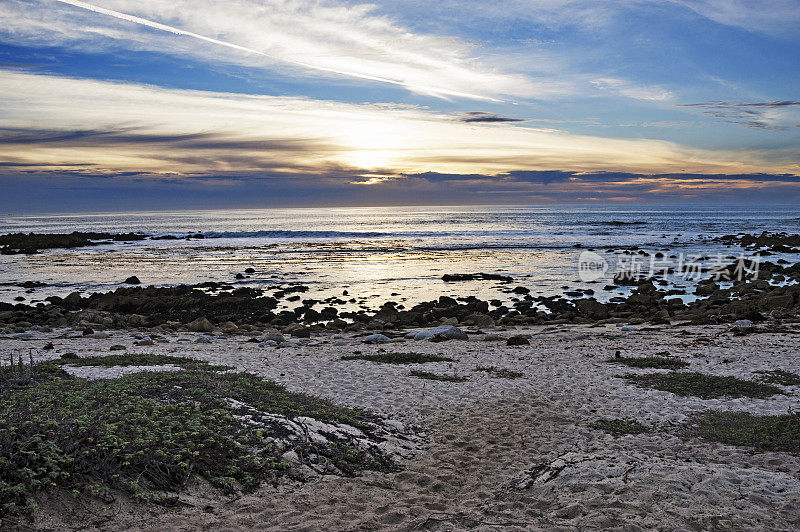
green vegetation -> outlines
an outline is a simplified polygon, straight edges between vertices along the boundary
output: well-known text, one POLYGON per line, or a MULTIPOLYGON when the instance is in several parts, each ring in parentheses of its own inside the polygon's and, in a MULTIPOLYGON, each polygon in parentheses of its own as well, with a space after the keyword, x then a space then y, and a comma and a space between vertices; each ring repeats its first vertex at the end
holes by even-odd
POLYGON ((608 359, 607 362, 625 365, 629 367, 644 369, 662 369, 677 370, 689 366, 689 363, 676 358, 672 358, 653 356, 651 357, 619 357, 608 359))
POLYGON ((386 353, 368 354, 359 354, 344 356, 340 359, 345 361, 352 360, 365 360, 380 363, 403 364, 425 363, 434 362, 452 362, 453 359, 436 355, 430 355, 415 353, 385 352, 386 353))
POLYGON ((641 387, 647 387, 669 392, 682 396, 693 396, 705 399, 710 399, 722 397, 737 398, 743 397, 764 398, 784 393, 774 386, 757 382, 743 380, 730 376, 723 377, 689 372, 673 372, 671 373, 636 375, 625 375, 627 380, 641 387))
POLYGON ((602 419, 590 424, 590 427, 595 429, 602 430, 616 437, 627 435, 632 435, 650 432, 651 428, 647 426, 630 419, 602 419))
POLYGON ((411 376, 423 379, 440 381, 449 382, 464 382, 468 380, 468 378, 462 376, 454 375, 440 375, 424 371, 412 370, 409 375, 411 376))
POLYGON ((800 453, 800 413, 772 416, 755 416, 748 413, 738 412, 711 411, 696 415, 686 430, 686 435, 731 445, 751 447, 759 451, 778 451, 794 453, 800 453))
POLYGON ((480 371, 488 373, 489 376, 495 378, 516 379, 524 376, 524 374, 520 372, 510 370, 503 368, 498 368, 494 366, 477 366, 474 371, 480 371))
POLYGON ((198 369, 210 371, 223 371, 233 369, 232 367, 220 365, 211 365, 206 362, 190 358, 166 355, 128 353, 124 354, 119 354, 95 356, 79 358, 63 358, 54 362, 61 365, 82 366, 98 366, 102 367, 125 366, 147 366, 170 365, 180 366, 185 369, 198 369))
POLYGON ((800 375, 795 373, 778 369, 779 370, 763 371, 758 371, 754 372, 761 375, 758 380, 771 384, 777 384, 787 386, 791 386, 800 385, 800 375))
POLYGON ((313 454, 319 463, 329 463, 348 476, 364 469, 388 470, 394 467, 383 454, 360 448, 346 440, 321 443, 302 438, 286 440, 286 431, 269 416, 273 413, 288 417, 307 416, 326 422, 348 423, 371 435, 376 417, 366 412, 337 406, 327 401, 289 391, 277 384, 246 373, 216 373, 195 368, 176 372, 142 372, 115 379, 89 381, 68 376, 57 362, 0 367, 0 528, 36 509, 32 497, 36 492, 58 488, 91 495, 120 489, 140 501, 165 502, 167 493, 181 490, 193 476, 199 476, 222 490, 249 489, 287 472, 289 466, 279 457, 288 450, 294 450, 301 460, 313 454))

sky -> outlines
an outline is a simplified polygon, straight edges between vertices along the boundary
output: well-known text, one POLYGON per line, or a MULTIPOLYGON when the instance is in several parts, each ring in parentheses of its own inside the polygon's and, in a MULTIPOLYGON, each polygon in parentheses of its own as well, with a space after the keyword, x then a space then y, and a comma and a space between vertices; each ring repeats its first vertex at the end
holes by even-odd
POLYGON ((800 202, 800 0, 505 0, 372 1, 298 0, 0 0, 0 213, 345 205, 800 202))

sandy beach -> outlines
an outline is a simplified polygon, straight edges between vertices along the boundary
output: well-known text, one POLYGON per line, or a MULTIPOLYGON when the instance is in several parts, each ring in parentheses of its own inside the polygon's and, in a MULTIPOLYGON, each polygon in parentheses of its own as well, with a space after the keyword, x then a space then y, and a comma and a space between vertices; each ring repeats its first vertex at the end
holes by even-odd
MULTIPOLYGON (((157 337, 153 346, 136 347, 143 334, 112 330, 91 339, 69 328, 33 334, 26 340, 2 338, 3 349, 22 352, 52 341, 55 348, 37 355, 53 359, 70 352, 82 357, 108 353, 111 345, 123 345, 128 352, 174 354, 227 365, 277 381, 292 391, 311 393, 343 405, 367 409, 394 423, 409 438, 399 472, 367 472, 352 479, 320 474, 303 482, 287 480, 232 497, 223 497, 194 482, 176 508, 143 507, 119 497, 113 503, 77 502, 58 496, 42 496, 34 527, 43 528, 226 530, 353 530, 636 529, 691 530, 726 529, 793 530, 800 524, 800 457, 786 453, 760 452, 684 436, 680 430, 694 414, 712 409, 766 415, 784 414, 798 409, 797 387, 782 387, 786 394, 767 398, 703 399, 634 386, 621 375, 667 371, 630 368, 607 362, 619 351, 624 358, 667 354, 690 364, 685 370, 752 380, 757 372, 778 369, 799 372, 797 328, 775 333, 766 325, 742 335, 732 326, 626 326, 606 324, 487 329, 465 328, 470 339, 436 342, 399 339, 380 345, 365 344, 363 334, 324 334, 291 341, 279 348, 249 341, 247 335, 175 333, 157 337), (340 359, 345 355, 385 352, 438 354, 454 361, 407 365, 340 359), (600 419, 632 419, 650 428, 649 433, 614 436, 593 426, 600 419), (467 378, 465 382, 440 382, 408 376, 411 369, 467 378), (494 367, 521 372, 521 378, 498 378, 475 367, 494 367), (531 345, 507 346, 506 337, 527 334, 531 345)), ((87 378, 111 377, 94 367, 69 370, 87 378)))

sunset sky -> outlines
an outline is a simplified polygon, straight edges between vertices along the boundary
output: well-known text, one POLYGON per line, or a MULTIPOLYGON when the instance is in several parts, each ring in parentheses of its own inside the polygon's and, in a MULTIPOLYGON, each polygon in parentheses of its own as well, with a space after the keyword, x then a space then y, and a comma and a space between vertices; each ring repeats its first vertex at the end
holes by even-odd
POLYGON ((800 193, 800 0, 576 0, 440 1, 181 0, 0 0, 0 189, 0 212, 326 205, 600 202, 799 202, 800 193))

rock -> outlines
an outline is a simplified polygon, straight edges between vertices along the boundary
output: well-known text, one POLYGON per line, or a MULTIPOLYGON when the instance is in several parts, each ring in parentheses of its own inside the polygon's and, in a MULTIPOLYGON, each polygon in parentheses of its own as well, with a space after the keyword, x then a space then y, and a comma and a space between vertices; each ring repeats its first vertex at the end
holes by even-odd
POLYGON ((246 279, 245 278, 245 277, 242 273, 238 273, 235 275, 235 279, 240 280, 246 279))
POLYGON ((508 338, 506 342, 508 346, 516 346, 531 345, 527 337, 523 335, 516 335, 508 338))
POLYGON ((450 340, 467 340, 468 338, 467 334, 457 327, 450 325, 442 325, 437 327, 413 333, 410 333, 405 337, 416 340, 426 340, 438 336, 450 340))
POLYGON ((518 294, 522 295, 527 294, 531 291, 529 289, 521 286, 517 286, 519 287, 515 287, 512 291, 514 294, 518 294))
POLYGON ((307 327, 301 327, 294 328, 291 332, 291 336, 299 338, 310 338, 311 333, 311 329, 307 327))
POLYGON ((141 282, 137 276, 132 276, 127 278, 124 282, 124 284, 138 285, 142 283, 141 282))
POLYGON ((155 345, 155 342, 149 337, 145 337, 145 338, 136 342, 134 342, 134 345, 139 346, 150 346, 155 345))
POLYGON ((698 284, 695 290, 695 294, 699 296, 706 296, 711 295, 714 291, 719 289, 719 285, 713 282, 711 283, 698 284))
POLYGON ((598 301, 591 299, 582 299, 575 301, 575 305, 581 314, 591 319, 607 319, 609 315, 607 307, 598 301))
POLYGON ((123 345, 116 344, 111 346, 110 345, 110 350, 113 351, 121 351, 126 350, 126 347, 123 345))
POLYGON ((275 330, 264 331, 266 332, 262 338, 262 341, 272 341, 278 343, 278 344, 283 343, 286 341, 282 334, 275 330))
POLYGON ((224 323, 221 327, 221 331, 224 333, 228 333, 229 334, 237 332, 239 328, 236 324, 230 321, 224 323))
POLYGON ((373 344, 377 344, 390 342, 391 340, 390 338, 382 334, 373 334, 365 337, 363 340, 364 343, 373 344))
POLYGON ((246 274, 251 274, 255 273, 255 269, 251 267, 249 267, 244 270, 246 274))
POLYGON ((75 306, 80 304, 82 300, 80 293, 76 292, 71 293, 63 299, 63 303, 68 306, 75 306))
POLYGON ((89 328, 85 328, 82 332, 83 337, 84 336, 88 336, 93 335, 95 331, 93 329, 89 328))
POLYGON ((494 327, 495 323, 494 319, 490 316, 486 314, 479 313, 471 314, 464 318, 463 323, 467 325, 473 325, 480 328, 485 328, 494 327))
POLYGON ((301 462, 298 454, 293 449, 282 454, 281 458, 282 460, 291 464, 300 464, 301 462))
POLYGON ((470 274, 445 274, 442 278, 443 281, 448 282, 482 280, 494 280, 498 281, 509 282, 513 280, 512 277, 497 274, 479 273, 472 273, 470 274))
POLYGON ((187 325, 188 330, 192 332, 211 332, 213 329, 213 325, 208 319, 204 317, 200 317, 187 325))
POLYGON ((391 302, 388 302, 383 305, 375 315, 373 319, 379 320, 387 324, 391 324, 397 321, 399 317, 399 311, 395 308, 395 304, 391 302))

